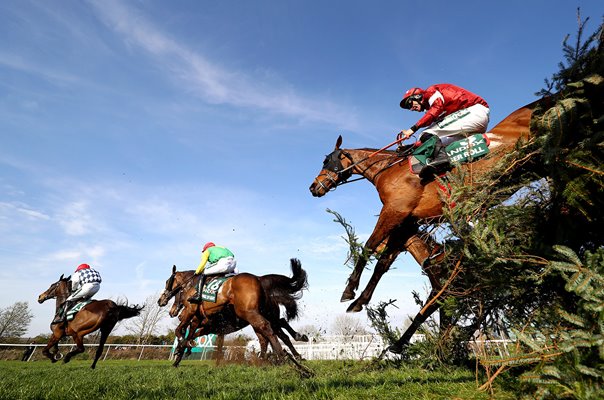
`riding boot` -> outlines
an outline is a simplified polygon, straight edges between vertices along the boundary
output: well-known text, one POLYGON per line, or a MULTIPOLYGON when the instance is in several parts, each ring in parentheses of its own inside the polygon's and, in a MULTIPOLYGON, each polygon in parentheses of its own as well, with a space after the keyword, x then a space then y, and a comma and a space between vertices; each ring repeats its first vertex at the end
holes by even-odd
POLYGON ((65 322, 66 320, 67 312, 71 307, 73 302, 69 301, 65 301, 59 308, 59 309, 56 314, 55 317, 51 323, 51 325, 55 324, 59 324, 65 322))
POLYGON ((192 296, 187 300, 191 303, 200 303, 201 305, 202 299, 202 293, 205 280, 205 274, 200 274, 199 278, 198 278, 196 287, 196 291, 193 296, 192 296))
POLYGON ((56 313, 54 318, 52 322, 51 321, 51 325, 58 324, 64 322, 64 305, 60 306, 56 313))
POLYGON ((447 171, 451 169, 452 167, 444 145, 443 145, 441 140, 439 137, 435 144, 433 152, 432 157, 428 158, 426 165, 422 169, 419 174, 420 178, 425 179, 430 179, 433 175, 442 173, 447 171))

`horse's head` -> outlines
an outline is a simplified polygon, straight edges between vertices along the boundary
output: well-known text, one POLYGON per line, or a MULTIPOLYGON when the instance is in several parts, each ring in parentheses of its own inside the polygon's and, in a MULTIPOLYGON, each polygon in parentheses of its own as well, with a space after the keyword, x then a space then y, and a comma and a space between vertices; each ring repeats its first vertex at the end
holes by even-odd
POLYGON ((334 189, 340 184, 346 181, 352 174, 352 171, 348 168, 354 163, 348 153, 340 148, 342 141, 342 137, 339 135, 334 149, 331 153, 327 155, 323 163, 323 166, 319 174, 314 180, 309 189, 312 195, 316 197, 320 197, 324 195, 329 191, 334 189))
POLYGON ((184 290, 180 290, 175 294, 174 298, 174 302, 169 312, 170 317, 174 318, 178 315, 180 311, 184 306, 182 299, 184 295, 184 290))
POLYGON ((175 265, 173 265, 172 273, 171 276, 167 279, 164 290, 161 294, 158 300, 158 306, 162 307, 166 306, 169 301, 174 295, 173 289, 174 290, 176 274, 177 274, 175 265))
POLYGON ((46 291, 39 295, 38 299, 38 303, 42 303, 49 299, 55 298, 65 300, 63 299, 67 298, 70 292, 70 276, 64 278, 63 273, 59 279, 59 280, 52 284, 50 286, 46 291))

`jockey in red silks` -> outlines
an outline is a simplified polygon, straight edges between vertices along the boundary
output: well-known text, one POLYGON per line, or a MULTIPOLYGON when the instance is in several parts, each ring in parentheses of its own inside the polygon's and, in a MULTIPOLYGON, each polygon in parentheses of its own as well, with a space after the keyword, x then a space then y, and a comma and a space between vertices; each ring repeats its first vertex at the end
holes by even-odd
POLYGON ((64 322, 66 318, 68 310, 79 301, 89 300, 100 289, 101 277, 98 271, 92 268, 87 264, 80 264, 76 269, 74 273, 71 277, 71 294, 59 309, 54 319, 51 324, 55 324, 64 322))
POLYGON ((432 155, 420 173, 420 177, 428 177, 435 173, 448 170, 451 166, 444 147, 453 141, 446 138, 461 133, 472 134, 486 132, 489 121, 490 110, 486 101, 479 96, 463 88, 450 84, 435 84, 424 90, 420 88, 413 88, 406 91, 400 103, 401 108, 419 112, 425 111, 424 116, 417 121, 411 128, 401 131, 397 136, 397 140, 407 139, 421 128, 425 128, 419 140, 423 142, 434 136, 438 138, 432 155))

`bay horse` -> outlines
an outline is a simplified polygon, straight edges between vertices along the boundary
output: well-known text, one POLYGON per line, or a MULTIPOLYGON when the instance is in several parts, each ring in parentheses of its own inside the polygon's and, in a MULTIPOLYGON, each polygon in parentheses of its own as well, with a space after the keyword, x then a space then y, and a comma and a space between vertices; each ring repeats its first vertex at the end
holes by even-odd
MULTIPOLYGON (((75 348, 65 355, 64 362, 69 362, 72 357, 85 351, 83 337, 100 329, 100 334, 99 344, 91 368, 94 369, 98 360, 102 354, 106 340, 117 323, 121 320, 139 315, 143 307, 118 304, 111 300, 104 300, 93 300, 79 311, 72 320, 65 323, 51 324, 52 335, 42 353, 54 363, 60 359, 58 351, 58 343, 64 336, 71 336, 76 344, 75 348), (50 351, 54 347, 54 354, 50 351)), ((71 276, 64 278, 62 274, 58 281, 54 283, 38 297, 38 303, 42 303, 49 299, 55 298, 57 309, 63 304, 71 292, 71 276)))
MULTIPOLYGON (((306 273, 297 259, 291 259, 291 266, 295 276, 291 278, 280 276, 285 279, 271 279, 270 290, 266 292, 259 278, 253 274, 241 273, 228 278, 220 288, 217 294, 216 302, 203 302, 204 313, 208 320, 198 327, 199 322, 204 319, 200 312, 199 305, 184 300, 184 306, 176 332, 180 338, 176 351, 174 366, 178 366, 188 345, 188 341, 195 335, 204 335, 209 333, 224 334, 234 332, 250 324, 257 336, 268 341, 279 359, 288 355, 282 348, 277 338, 282 332, 279 323, 279 304, 284 304, 287 310, 298 310, 295 301, 299 296, 298 292, 307 286, 306 273), (275 299, 280 297, 289 298, 280 302, 275 299)), ((166 288, 158 301, 159 306, 165 306, 171 297, 181 290, 184 299, 189 299, 196 289, 194 285, 177 276, 177 272, 173 266, 172 274, 166 282, 166 288)), ((297 367, 301 366, 294 360, 297 367)))
MULTIPOLYGON (((443 256, 432 237, 418 235, 419 222, 441 216, 443 204, 439 193, 443 190, 438 181, 424 182, 410 170, 406 158, 393 151, 369 149, 341 149, 342 137, 338 136, 334 149, 325 159, 321 170, 309 188, 313 197, 321 197, 345 183, 354 174, 360 175, 375 186, 383 206, 376 225, 364 246, 364 254, 378 256, 372 276, 360 296, 348 307, 347 312, 359 312, 369 302, 380 279, 402 251, 408 251, 420 265, 427 276, 432 287, 425 306, 414 318, 411 325, 394 345, 390 346, 389 351, 400 353, 403 347, 408 344, 413 334, 425 320, 440 307, 436 299, 441 289, 444 272, 438 266, 438 262, 443 256)), ((495 163, 515 146, 519 139, 529 137, 529 127, 532 113, 541 100, 537 100, 513 112, 488 132, 490 154, 484 158, 462 166, 472 172, 468 175, 487 173, 495 163)), ((368 258, 360 257, 348 279, 341 301, 353 300, 368 258)))
MULTIPOLYGON (((288 321, 298 317, 297 303, 294 310, 287 304, 283 304, 290 301, 283 301, 283 295, 268 304, 271 308, 269 321, 278 338, 289 348, 292 354, 297 360, 301 360, 302 356, 298 352, 289 338, 283 330, 287 331, 296 342, 308 342, 308 336, 300 333, 293 329, 288 321), (279 305, 287 306, 287 318, 280 318, 279 305)), ((172 318, 177 316, 185 318, 183 314, 178 315, 185 306, 186 299, 185 292, 188 290, 182 286, 176 286, 177 289, 174 295, 174 302, 168 313, 172 318)), ((294 277, 290 278, 282 275, 265 275, 258 277, 263 287, 267 293, 270 293, 272 284, 271 278, 281 279, 284 278, 295 282, 295 272, 294 277)), ((172 273, 175 278, 174 283, 186 281, 190 281, 195 271, 176 271, 175 266, 172 273)), ((260 345, 260 359, 267 359, 268 342, 261 334, 258 338, 260 345)), ((219 361, 223 354, 222 349, 224 342, 224 334, 220 332, 216 341, 217 355, 217 361, 219 361)), ((195 334, 189 340, 202 336, 200 330, 196 330, 195 334)), ((193 316, 192 326, 199 326, 199 320, 193 316)), ((174 333, 179 340, 183 337, 183 333, 178 331, 174 333)), ((159 297, 163 305, 167 304, 167 299, 159 297)), ((162 294, 172 292, 172 290, 166 289, 162 294)), ((191 350, 190 344, 186 351, 189 355, 191 350)), ((292 297, 291 300, 297 300, 292 297)))
MULTIPOLYGON (((283 330, 287 331, 295 341, 309 342, 307 335, 299 333, 292 328, 288 321, 298 317, 297 296, 298 291, 307 286, 306 272, 296 263, 292 263, 292 278, 277 274, 264 275, 258 277, 265 292, 269 297, 268 306, 271 310, 268 314, 271 325, 276 334, 286 345, 296 359, 301 360, 301 356, 297 351, 289 338, 283 330), (275 287, 289 287, 288 293, 281 290, 279 294, 274 291, 275 287), (279 308, 282 304, 286 311, 286 318, 281 318, 279 308), (282 282, 277 286, 275 282, 282 282)), ((171 298, 175 299, 169 311, 171 317, 178 317, 182 320, 186 316, 179 312, 189 303, 184 293, 188 292, 188 288, 193 282, 194 270, 178 271, 174 265, 171 277, 167 280, 165 289, 158 300, 158 305, 165 306, 171 298)), ((222 354, 222 347, 225 333, 231 333, 241 328, 225 322, 221 325, 214 322, 215 327, 203 329, 216 332, 210 332, 218 335, 217 346, 219 358, 222 354)), ((265 358, 269 342, 261 335, 258 337, 260 345, 260 358, 265 358)), ((180 341, 185 333, 177 329, 175 335, 180 341)), ((202 331, 197 330, 189 340, 201 336, 202 331)), ((193 317, 193 326, 199 326, 199 321, 197 317, 193 317)), ((190 344, 186 351, 190 354, 190 344)))

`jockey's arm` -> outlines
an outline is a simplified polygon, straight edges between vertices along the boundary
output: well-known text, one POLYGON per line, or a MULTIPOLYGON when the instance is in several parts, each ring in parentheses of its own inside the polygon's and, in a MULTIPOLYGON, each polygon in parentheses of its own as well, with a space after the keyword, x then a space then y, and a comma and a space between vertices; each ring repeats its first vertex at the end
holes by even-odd
POLYGON ((75 292, 81 285, 80 282, 80 273, 74 273, 71 278, 71 293, 75 292))
POLYGON ((202 273, 209 258, 210 253, 209 250, 207 250, 202 253, 202 257, 200 263, 195 272, 195 275, 198 275, 202 273))

